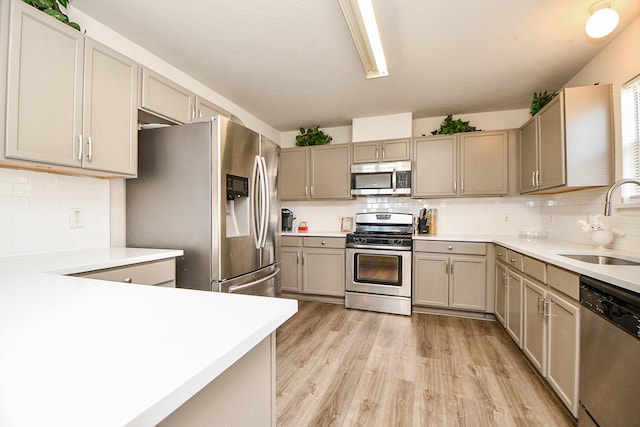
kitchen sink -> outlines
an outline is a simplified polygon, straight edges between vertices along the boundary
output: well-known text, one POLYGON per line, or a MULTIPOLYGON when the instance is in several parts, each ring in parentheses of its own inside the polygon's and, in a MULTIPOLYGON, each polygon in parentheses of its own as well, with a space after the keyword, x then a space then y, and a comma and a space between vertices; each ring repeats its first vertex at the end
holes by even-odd
POLYGON ((559 254, 559 255, 580 261, 594 264, 611 265, 639 266, 640 266, 640 261, 636 261, 618 257, 602 255, 586 254, 559 254))

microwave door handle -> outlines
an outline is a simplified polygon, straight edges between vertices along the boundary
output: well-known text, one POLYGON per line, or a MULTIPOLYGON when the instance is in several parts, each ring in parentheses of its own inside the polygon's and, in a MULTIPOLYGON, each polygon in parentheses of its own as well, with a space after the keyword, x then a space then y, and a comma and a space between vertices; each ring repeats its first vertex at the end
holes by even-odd
POLYGON ((397 188, 397 173, 396 169, 393 169, 392 176, 392 189, 395 191, 397 188))

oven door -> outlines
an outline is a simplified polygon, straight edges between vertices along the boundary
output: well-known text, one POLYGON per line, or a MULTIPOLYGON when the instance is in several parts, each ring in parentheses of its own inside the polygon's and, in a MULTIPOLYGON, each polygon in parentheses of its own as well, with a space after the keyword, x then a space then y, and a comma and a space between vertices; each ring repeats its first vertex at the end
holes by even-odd
POLYGON ((346 248, 346 291, 385 295, 411 297, 411 250, 398 250, 346 248))

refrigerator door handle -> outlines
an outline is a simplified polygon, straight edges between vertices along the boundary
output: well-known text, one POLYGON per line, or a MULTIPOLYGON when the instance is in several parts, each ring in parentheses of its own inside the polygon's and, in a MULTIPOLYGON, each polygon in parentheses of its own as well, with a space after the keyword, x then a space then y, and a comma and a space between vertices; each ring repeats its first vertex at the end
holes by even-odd
POLYGON ((260 180, 261 170, 260 156, 256 155, 254 163, 252 178, 251 211, 251 221, 252 233, 254 240, 255 248, 260 249, 262 229, 261 209, 257 207, 262 204, 261 195, 261 184, 260 180))
POLYGON ((250 282, 240 285, 233 286, 229 287, 229 293, 231 293, 244 289, 251 287, 271 279, 280 273, 280 267, 277 267, 274 272, 263 278, 250 282))
POLYGON ((261 227, 262 231, 262 235, 260 247, 264 248, 266 244, 268 232, 269 217, 270 211, 270 186, 268 176, 267 168, 265 158, 261 156, 260 160, 262 175, 261 180, 262 178, 262 198, 263 202, 262 221, 261 227))

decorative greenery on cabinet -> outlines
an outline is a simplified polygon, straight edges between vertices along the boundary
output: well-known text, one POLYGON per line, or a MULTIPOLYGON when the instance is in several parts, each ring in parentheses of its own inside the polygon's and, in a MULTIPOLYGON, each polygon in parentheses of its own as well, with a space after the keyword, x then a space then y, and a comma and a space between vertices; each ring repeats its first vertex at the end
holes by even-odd
POLYGON ((545 89, 545 91, 540 93, 534 92, 532 100, 530 107, 530 113, 532 117, 554 98, 557 94, 556 92, 552 93, 548 93, 545 89))
POLYGON ((62 12, 61 7, 62 7, 66 10, 68 6, 68 0, 22 0, 27 4, 31 5, 47 14, 72 27, 79 31, 81 31, 79 24, 69 21, 68 15, 62 12))
POLYGON ((472 132, 479 130, 474 126, 470 126, 468 121, 463 121, 460 119, 453 120, 452 115, 448 115, 441 124, 440 128, 435 130, 431 132, 432 135, 447 134, 451 134, 463 132, 472 132))
POLYGON ((332 141, 332 137, 319 130, 319 125, 314 128, 305 129, 301 127, 300 131, 301 134, 296 136, 296 146, 300 147, 305 146, 324 145, 328 144, 332 141))

